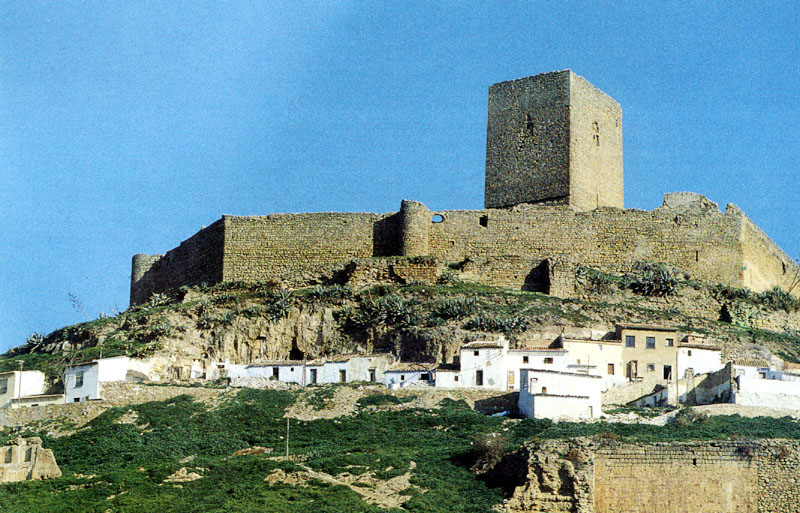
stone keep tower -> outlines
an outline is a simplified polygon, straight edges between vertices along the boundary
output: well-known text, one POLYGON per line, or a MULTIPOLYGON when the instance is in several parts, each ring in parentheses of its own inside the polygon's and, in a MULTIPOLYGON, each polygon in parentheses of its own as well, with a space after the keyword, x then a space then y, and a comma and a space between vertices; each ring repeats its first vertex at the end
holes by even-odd
POLYGON ((485 197, 485 208, 502 208, 524 203, 540 203, 569 205, 579 210, 591 210, 601 206, 623 208, 622 111, 616 101, 570 70, 563 70, 495 84, 489 88, 485 197))

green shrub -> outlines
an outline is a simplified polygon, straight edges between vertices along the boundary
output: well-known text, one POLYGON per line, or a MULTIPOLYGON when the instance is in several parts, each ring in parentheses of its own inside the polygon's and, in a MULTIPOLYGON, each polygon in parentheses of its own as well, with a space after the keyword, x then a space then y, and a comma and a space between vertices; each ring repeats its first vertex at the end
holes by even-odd
POLYGON ((626 274, 622 280, 622 286, 631 290, 638 295, 662 297, 676 294, 678 287, 679 281, 674 270, 665 264, 645 262, 637 262, 634 266, 631 273, 626 274))
POLYGON ((357 402, 359 407, 390 405, 394 405, 406 403, 413 401, 417 396, 399 397, 388 394, 374 394, 361 397, 357 402))
POLYGON ((775 310, 784 310, 787 312, 797 311, 800 307, 800 301, 789 293, 777 286, 769 290, 763 292, 758 295, 760 302, 766 307, 775 310))
POLYGON ((582 266, 577 266, 575 273, 576 282, 587 292, 597 294, 606 294, 611 292, 617 285, 620 280, 619 278, 608 274, 593 268, 582 266))
POLYGON ((433 304, 433 315, 442 319, 461 319, 469 316, 476 312, 478 303, 476 296, 463 296, 441 300, 433 304))
POLYGON ((530 328, 530 321, 526 318, 514 316, 496 316, 489 314, 480 313, 474 318, 469 320, 465 323, 464 328, 471 331, 500 332, 508 334, 518 332, 523 332, 530 328))

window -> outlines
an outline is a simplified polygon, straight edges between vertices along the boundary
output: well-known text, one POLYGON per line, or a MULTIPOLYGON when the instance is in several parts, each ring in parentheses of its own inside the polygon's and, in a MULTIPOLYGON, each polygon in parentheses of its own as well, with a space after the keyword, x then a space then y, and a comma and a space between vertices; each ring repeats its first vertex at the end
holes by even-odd
POLYGON ((458 382, 459 380, 459 376, 457 375, 455 376, 454 377, 454 382, 458 382))
POLYGON ((542 387, 541 390, 541 394, 547 394, 547 387, 542 387))
POLYGON ((477 372, 476 370, 476 375, 475 380, 476 386, 483 386, 483 372, 482 370, 478 370, 477 372))
POLYGON ((430 374, 428 373, 423 373, 420 375, 420 379, 423 381, 430 381, 430 374))
POLYGON ((290 370, 290 372, 294 372, 295 369, 293 368, 295 367, 291 367, 290 370))
POLYGON ((674 345, 674 339, 670 338, 667 338, 666 341, 666 347, 673 347, 674 345))
POLYGON ((547 357, 545 358, 544 359, 544 364, 553 364, 553 360, 554 361, 552 357, 547 357))
POLYGON ((529 362, 529 357, 527 356, 523 356, 522 359, 523 364, 528 364, 529 362))
POLYGON ((279 367, 273 367, 272 372, 272 377, 276 379, 279 379, 279 367))
POLYGON ((405 375, 400 374, 402 375, 400 375, 400 380, 403 381, 405 381, 405 375))
POLYGON ((5 378, 4 379, 0 379, 0 395, 5 394, 8 392, 8 380, 9 379, 5 378))
MULTIPOLYGON (((488 225, 488 216, 486 215, 483 216, 482 215, 479 222, 482 227, 487 227, 488 225)), ((784 267, 785 269, 785 264, 784 267)))
POLYGON ((655 341, 655 337, 646 337, 646 349, 655 349, 656 347, 655 341))
POLYGON ((635 347, 635 336, 634 336, 629 335, 625 337, 625 347, 635 347))
POLYGON ((474 356, 479 356, 479 351, 477 350, 476 349, 473 353, 474 356))
POLYGON ((13 453, 11 448, 10 448, 8 449, 7 449, 5 457, 5 463, 11 463, 12 461, 12 457, 13 453))
POLYGON ((339 373, 339 380, 341 383, 345 383, 347 381, 346 374, 346 370, 340 370, 339 373))
POLYGON ((654 372, 655 370, 655 365, 653 364, 647 364, 647 371, 650 372, 654 372))
POLYGON ((609 375, 614 375, 615 371, 613 362, 608 364, 607 373, 609 375))
POLYGON ((81 401, 81 398, 77 397, 79 398, 74 398, 73 402, 77 402, 76 403, 81 401))
POLYGON ((79 388, 83 386, 84 382, 84 371, 80 371, 76 373, 75 378, 75 383, 74 388, 79 388))
POLYGON ((688 356, 692 356, 692 351, 690 350, 688 350, 687 354, 688 356))
POLYGON ((443 221, 444 220, 442 215, 438 214, 434 214, 431 219, 432 223, 442 223, 443 221))

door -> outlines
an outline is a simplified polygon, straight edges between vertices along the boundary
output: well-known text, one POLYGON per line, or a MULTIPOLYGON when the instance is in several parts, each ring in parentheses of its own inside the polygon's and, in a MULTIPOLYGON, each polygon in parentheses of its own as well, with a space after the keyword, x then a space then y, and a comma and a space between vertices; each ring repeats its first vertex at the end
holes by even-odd
POLYGON ((476 371, 476 375, 475 382, 476 386, 483 386, 483 372, 482 370, 478 370, 476 371))
POLYGON ((340 370, 339 373, 339 382, 341 383, 345 383, 346 381, 346 370, 340 370))
POLYGON ((369 369, 369 381, 373 383, 376 382, 376 370, 374 369, 369 369))
POLYGON ((317 369, 310 369, 310 383, 312 384, 316 384, 317 382, 317 369))
POLYGON ((508 371, 507 388, 510 391, 514 390, 515 384, 515 375, 514 371, 508 371))

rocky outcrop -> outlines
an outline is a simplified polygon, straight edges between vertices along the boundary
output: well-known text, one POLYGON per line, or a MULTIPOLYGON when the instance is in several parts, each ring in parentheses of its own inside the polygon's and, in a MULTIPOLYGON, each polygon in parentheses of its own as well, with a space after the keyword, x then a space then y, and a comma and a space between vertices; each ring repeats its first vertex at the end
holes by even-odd
POLYGON ((0 482, 11 482, 29 480, 37 480, 61 477, 61 472, 57 464, 52 450, 43 448, 41 439, 37 437, 29 438, 16 438, 10 441, 9 445, 0 448, 0 482))

